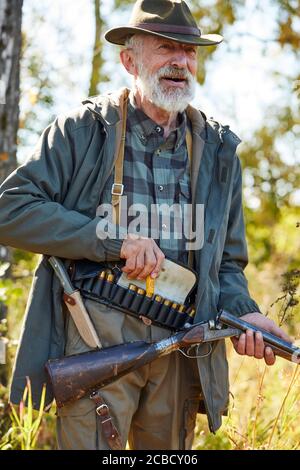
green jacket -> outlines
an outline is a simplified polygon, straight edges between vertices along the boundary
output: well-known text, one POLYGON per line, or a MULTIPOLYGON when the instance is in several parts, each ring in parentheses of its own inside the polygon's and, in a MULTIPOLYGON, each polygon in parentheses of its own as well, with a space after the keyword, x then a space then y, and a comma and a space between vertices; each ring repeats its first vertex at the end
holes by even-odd
MULTIPOLYGON (((116 149, 118 145, 122 123, 120 103, 128 91, 122 90, 116 93, 87 100, 82 106, 67 116, 59 117, 44 131, 34 152, 27 162, 12 173, 0 187, 0 243, 45 255, 54 255, 68 260, 85 258, 96 261, 118 259, 122 242, 117 240, 99 240, 96 235, 96 227, 99 220, 95 215, 103 187, 113 168, 116 149)), ((196 321, 214 318, 218 309, 223 308, 238 316, 258 310, 257 304, 250 298, 243 270, 247 263, 247 250, 244 232, 242 201, 241 166, 235 150, 240 141, 228 126, 224 127, 214 121, 204 119, 199 111, 189 107, 188 113, 192 122, 193 136, 192 194, 194 203, 205 204, 205 234, 203 248, 195 253, 194 263, 199 276, 196 321)), ((64 325, 61 300, 62 288, 43 255, 35 271, 28 301, 22 335, 13 373, 10 399, 14 403, 20 403, 27 375, 31 379, 34 404, 39 405, 41 389, 45 380, 44 365, 48 359, 62 356, 64 352, 64 325)), ((226 410, 229 396, 228 371, 224 341, 219 341, 209 356, 198 360, 200 377, 210 429, 214 432, 221 424, 221 416, 226 410)), ((52 401, 52 390, 48 386, 47 403, 52 401)))

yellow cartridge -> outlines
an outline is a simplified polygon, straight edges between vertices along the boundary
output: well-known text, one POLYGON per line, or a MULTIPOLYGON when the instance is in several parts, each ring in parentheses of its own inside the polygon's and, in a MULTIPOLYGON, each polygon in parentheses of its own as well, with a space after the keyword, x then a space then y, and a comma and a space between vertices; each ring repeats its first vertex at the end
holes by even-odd
POLYGON ((151 275, 148 275, 146 279, 146 293, 148 297, 152 296, 154 294, 155 284, 155 279, 152 278, 151 275))

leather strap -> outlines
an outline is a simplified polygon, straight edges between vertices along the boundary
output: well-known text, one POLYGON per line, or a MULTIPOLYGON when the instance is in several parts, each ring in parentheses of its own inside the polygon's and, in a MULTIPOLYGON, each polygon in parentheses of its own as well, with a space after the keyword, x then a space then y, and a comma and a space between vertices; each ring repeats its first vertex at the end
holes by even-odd
POLYGON ((197 27, 186 26, 178 25, 173 25, 153 23, 139 23, 135 24, 129 26, 131 27, 136 27, 150 31, 164 33, 170 33, 190 35, 200 38, 201 34, 201 30, 197 27))
POLYGON ((125 99, 123 103, 122 122, 122 131, 121 144, 119 148, 118 155, 116 160, 115 167, 114 183, 111 191, 112 195, 113 217, 113 223, 116 225, 120 225, 121 203, 121 199, 124 191, 123 178, 123 169, 125 149, 126 132, 127 112, 127 107, 128 99, 125 99))
MULTIPOLYGON (((128 98, 126 98, 123 103, 122 116, 122 132, 121 143, 115 165, 114 183, 111 191, 112 193, 113 219, 113 223, 120 226, 121 207, 121 203, 122 197, 124 191, 123 178, 123 170, 125 150, 126 133, 127 113, 127 108, 128 98)), ((187 150, 190 166, 190 172, 192 167, 192 152, 193 148, 192 133, 187 125, 186 136, 186 140, 187 150)), ((191 268, 193 264, 193 254, 190 250, 188 260, 188 264, 191 268)))
POLYGON ((114 425, 112 418, 110 415, 110 411, 108 405, 105 403, 100 394, 99 391, 93 391, 90 396, 90 398, 94 403, 96 407, 96 415, 99 420, 101 424, 104 436, 111 450, 121 450, 123 449, 120 436, 118 431, 114 425))
POLYGON ((192 156, 192 134, 188 126, 187 128, 186 135, 186 139, 187 151, 190 164, 190 168, 191 168, 192 156))

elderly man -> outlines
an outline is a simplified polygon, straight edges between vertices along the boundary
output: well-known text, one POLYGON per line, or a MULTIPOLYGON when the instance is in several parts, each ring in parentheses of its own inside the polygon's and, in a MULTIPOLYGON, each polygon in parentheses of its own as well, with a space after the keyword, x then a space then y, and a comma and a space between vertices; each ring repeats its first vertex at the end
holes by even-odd
MULTIPOLYGON (((46 255, 53 255, 68 260, 90 260, 96 262, 125 260, 123 271, 131 279, 144 280, 149 275, 156 279, 167 257, 193 267, 198 275, 195 321, 211 319, 221 307, 285 339, 285 334, 270 320, 260 314, 257 304, 250 298, 243 272, 247 259, 242 210, 241 168, 235 150, 240 141, 228 128, 206 118, 204 114, 189 105, 195 93, 198 48, 220 43, 223 37, 216 35, 202 35, 186 3, 178 0, 137 0, 129 26, 114 28, 106 33, 106 39, 112 43, 125 46, 120 53, 121 62, 133 79, 133 90, 124 90, 87 100, 80 108, 65 117, 60 117, 46 129, 32 157, 6 180, 1 188, 0 211, 0 242, 6 244, 46 255), (97 232, 100 204, 113 202, 115 223, 119 224, 121 200, 126 194, 128 206, 142 202, 148 207, 156 203, 205 205, 204 245, 191 253, 179 238, 172 240, 163 236, 164 226, 160 227, 157 239, 130 234, 124 239, 101 238, 97 232), (192 156, 188 158, 188 132, 192 135, 192 156)), ((59 449, 94 449, 125 448, 127 440, 131 449, 191 449, 197 412, 206 411, 211 432, 218 429, 228 404, 228 375, 224 341, 218 341, 209 353, 197 359, 188 359, 178 352, 165 356, 103 388, 101 394, 100 410, 105 410, 105 416, 97 416, 94 403, 88 396, 58 410, 57 427, 59 449)), ((62 302, 62 289, 44 255, 37 268, 33 281, 21 343, 17 356, 10 399, 17 404, 21 398, 26 376, 31 378, 34 403, 38 407, 44 376, 43 368, 47 359, 89 350, 62 302)), ((103 346, 135 340, 155 341, 170 336, 170 331, 89 299, 85 304, 103 346)), ((261 335, 248 332, 233 341, 237 353, 264 359, 268 365, 275 362, 273 351, 264 346, 261 335)), ((51 390, 48 386, 47 403, 52 401, 51 390)))

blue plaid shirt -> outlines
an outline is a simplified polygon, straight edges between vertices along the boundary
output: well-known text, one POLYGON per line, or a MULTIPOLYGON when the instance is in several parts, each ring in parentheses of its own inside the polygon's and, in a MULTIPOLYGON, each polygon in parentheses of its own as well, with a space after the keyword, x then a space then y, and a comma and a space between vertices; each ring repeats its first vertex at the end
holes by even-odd
MULTIPOLYGON (((153 238, 167 257, 177 261, 187 264, 188 260, 188 253, 185 246, 187 241, 183 235, 178 238, 183 232, 182 217, 184 204, 191 203, 190 172, 186 141, 187 118, 185 112, 179 115, 177 128, 171 132, 167 139, 164 138, 164 129, 153 121, 140 109, 136 107, 132 95, 128 103, 128 111, 123 176, 124 194, 127 198, 127 227, 131 233, 133 227, 140 235, 153 238), (166 208, 170 208, 174 203, 177 210, 171 210, 169 218, 165 219, 160 210, 159 213, 156 207, 166 203, 166 208), (135 213, 130 213, 130 208, 133 204, 137 204, 135 213)), ((111 190, 114 180, 114 171, 105 185, 100 203, 111 203, 111 190)), ((121 208, 124 217, 125 206, 123 198, 121 208)))

